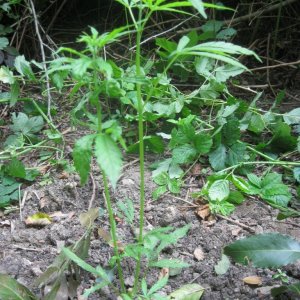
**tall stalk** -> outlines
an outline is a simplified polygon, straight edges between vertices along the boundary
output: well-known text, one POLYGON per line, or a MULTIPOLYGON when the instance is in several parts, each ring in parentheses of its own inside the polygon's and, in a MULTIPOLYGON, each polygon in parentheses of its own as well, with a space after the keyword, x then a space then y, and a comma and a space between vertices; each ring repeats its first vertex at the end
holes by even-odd
MULTIPOLYGON (((137 92, 138 112, 138 125, 139 147, 140 173, 140 199, 139 222, 139 230, 138 243, 141 244, 143 243, 144 213, 145 201, 145 176, 144 151, 144 139, 143 108, 144 110, 141 88, 141 83, 139 83, 139 78, 142 74, 141 69, 141 40, 143 28, 142 21, 142 8, 140 4, 139 9, 138 22, 136 23, 137 27, 136 42, 136 53, 135 62, 137 82, 136 87, 137 92)), ((138 288, 139 278, 141 266, 141 253, 139 253, 137 263, 135 274, 134 284, 133 291, 133 295, 137 294, 138 288)))
MULTIPOLYGON (((116 225, 114 217, 114 213, 112 208, 109 188, 108 183, 105 172, 101 168, 102 180, 103 178, 104 188, 105 200, 108 213, 109 217, 109 221, 111 229, 111 234, 114 252, 114 254, 116 258, 117 269, 121 287, 121 292, 125 292, 126 290, 125 285, 119 252, 117 241, 118 241, 117 236, 116 225)), ((102 111, 100 101, 98 98, 96 102, 97 117, 98 121, 97 132, 98 134, 102 134, 102 111)), ((96 66, 94 66, 93 77, 95 85, 95 90, 97 90, 97 84, 98 80, 97 75, 96 66)), ((94 51, 93 56, 95 60, 97 54, 96 54, 94 51)))

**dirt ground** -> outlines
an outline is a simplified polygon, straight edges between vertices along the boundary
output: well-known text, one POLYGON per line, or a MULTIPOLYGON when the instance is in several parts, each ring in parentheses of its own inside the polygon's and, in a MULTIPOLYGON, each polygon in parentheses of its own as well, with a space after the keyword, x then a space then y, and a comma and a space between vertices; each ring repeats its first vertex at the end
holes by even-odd
MULTIPOLYGON (((182 259, 191 266, 182 270, 179 274, 170 277, 168 285, 162 290, 162 294, 167 294, 183 285, 191 282, 201 284, 205 289, 202 300, 221 299, 271 299, 270 288, 279 285, 279 281, 271 278, 277 270, 257 269, 233 264, 225 275, 218 276, 214 271, 214 267, 221 257, 222 248, 233 241, 250 235, 252 229, 255 233, 276 232, 290 235, 300 240, 299 219, 290 219, 283 221, 276 221, 276 211, 267 205, 255 199, 249 199, 240 206, 236 210, 230 217, 230 221, 218 217, 213 225, 202 221, 195 215, 195 210, 182 200, 193 202, 190 193, 200 189, 202 182, 199 178, 190 176, 180 196, 176 198, 169 194, 154 203, 151 199, 151 191, 156 187, 151 178, 151 173, 147 170, 146 195, 147 202, 146 209, 146 229, 162 226, 171 226, 178 228, 187 224, 191 224, 191 228, 186 237, 182 238, 176 245, 169 247, 162 253, 162 257, 182 259), (262 286, 250 286, 243 283, 243 278, 249 276, 259 276, 262 280, 262 286), (194 255, 195 249, 203 250, 203 259, 197 260, 194 255), (242 223, 250 228, 245 229, 235 222, 242 223)), ((87 211, 91 200, 95 196, 92 206, 104 209, 103 191, 99 174, 95 166, 93 176, 85 186, 80 187, 78 174, 71 174, 66 178, 58 172, 52 171, 53 182, 45 186, 41 186, 37 183, 24 189, 28 192, 23 210, 0 216, 0 273, 7 273, 36 292, 41 292, 32 286, 34 279, 52 263, 62 245, 69 245, 79 239, 84 232, 78 217, 80 213, 87 211), (38 228, 25 226, 24 219, 40 210, 49 214, 57 212, 55 220, 52 224, 38 228)), ((139 196, 139 168, 136 157, 127 157, 124 170, 116 190, 112 192, 113 201, 130 198, 137 204, 139 196)), ((95 266, 99 264, 105 267, 109 258, 112 254, 112 249, 101 237, 92 235, 89 262, 95 266)), ((131 228, 124 223, 118 222, 118 229, 119 238, 125 245, 128 240, 134 239, 131 228)), ((283 268, 292 280, 300 278, 299 263, 283 268)), ((133 267, 130 263, 124 264, 126 283, 129 288, 133 280, 133 267)), ((108 229, 108 222, 106 214, 96 220, 96 228, 108 229)), ((107 291, 103 294, 95 294, 89 299, 117 299, 107 291)), ((154 283, 159 275, 159 269, 150 271, 148 278, 148 283, 154 283)), ((85 275, 83 286, 88 288, 93 282, 93 278, 85 275)), ((136 216, 139 210, 136 204, 136 216)), ((150 157, 147 162, 152 162, 150 157)))

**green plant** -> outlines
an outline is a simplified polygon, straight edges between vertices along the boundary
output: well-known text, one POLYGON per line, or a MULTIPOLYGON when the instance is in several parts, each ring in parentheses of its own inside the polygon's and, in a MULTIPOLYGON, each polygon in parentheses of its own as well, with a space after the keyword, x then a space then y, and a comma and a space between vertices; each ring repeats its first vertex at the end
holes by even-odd
MULTIPOLYGON (((205 59, 206 66, 216 60, 222 61, 227 65, 243 70, 247 69, 233 56, 241 54, 256 56, 252 51, 226 42, 210 42, 198 44, 191 41, 191 35, 183 36, 168 55, 167 63, 160 73, 150 76, 151 64, 143 66, 144 59, 142 55, 141 42, 143 31, 152 14, 161 11, 185 13, 180 7, 195 7, 202 16, 206 17, 204 6, 221 10, 225 7, 194 1, 183 1, 167 3, 160 0, 134 1, 118 0, 127 10, 134 25, 116 29, 111 32, 100 35, 95 29, 91 27, 91 35, 85 34, 78 41, 85 43, 85 49, 81 52, 68 48, 62 48, 58 51, 68 53, 71 57, 63 57, 52 62, 48 73, 59 90, 63 87, 63 79, 70 75, 77 82, 73 94, 80 88, 87 87, 87 92, 81 99, 74 111, 74 116, 76 120, 79 113, 86 118, 87 122, 78 121, 81 125, 85 125, 97 133, 85 136, 76 142, 73 154, 75 166, 81 177, 81 183, 85 183, 89 175, 91 158, 95 156, 101 170, 104 185, 106 201, 111 229, 111 238, 114 251, 114 256, 111 261, 112 266, 116 265, 120 282, 120 293, 125 300, 129 297, 135 298, 139 294, 141 284, 140 277, 142 257, 146 257, 148 262, 146 267, 168 267, 175 263, 171 260, 158 260, 159 254, 167 245, 175 243, 178 239, 186 234, 188 226, 170 233, 171 228, 160 228, 144 234, 144 213, 145 197, 144 158, 145 144, 151 149, 157 152, 161 151, 161 139, 154 136, 144 136, 144 119, 151 122, 163 117, 173 117, 183 109, 185 101, 180 100, 168 109, 167 104, 155 100, 161 96, 174 98, 180 95, 169 83, 168 71, 183 57, 197 57, 205 59), (139 233, 136 244, 125 246, 124 254, 120 253, 108 182, 115 188, 122 169, 122 156, 117 143, 126 149, 122 135, 122 131, 116 116, 111 112, 109 98, 119 98, 122 105, 126 104, 137 111, 137 116, 131 115, 131 119, 138 121, 138 142, 140 169, 139 233), (102 58, 101 53, 105 46, 116 41, 122 36, 136 32, 135 57, 133 64, 125 72, 113 62, 102 58), (136 268, 134 284, 132 293, 126 294, 121 263, 122 257, 130 257, 136 261, 136 268), (96 116, 87 109, 88 104, 96 109, 96 116)), ((212 144, 211 136, 201 132, 203 122, 196 117, 190 116, 174 122, 178 124, 178 131, 172 131, 173 157, 168 166, 169 175, 165 174, 158 174, 163 180, 158 180, 163 188, 167 187, 173 192, 179 192, 179 179, 182 175, 178 164, 187 164, 201 154, 208 153, 212 144), (199 125, 197 133, 191 125, 195 118, 199 125), (177 171, 176 176, 170 176, 171 165, 177 171), (179 130, 186 135, 182 140, 177 138, 179 130)), ((93 292, 111 283, 104 270, 99 266, 95 270, 66 249, 65 254, 72 260, 84 269, 97 275, 103 279, 100 283, 86 293, 93 292)), ((152 292, 166 283, 165 278, 152 288, 152 292)), ((167 48, 168 41, 161 40, 159 46, 167 48)), ((177 261, 177 266, 182 267, 186 265, 177 261)), ((233 71, 230 75, 239 74, 241 71, 233 71)), ((132 213, 126 218, 132 220, 132 213)), ((213 85, 214 76, 210 83, 213 85)), ((145 284, 143 284, 145 294, 145 284)))
MULTIPOLYGON (((232 258, 234 261, 245 265, 252 264, 256 267, 265 268, 280 267, 294 262, 300 259, 300 243, 291 237, 275 233, 269 233, 267 234, 262 234, 249 237, 235 242, 229 245, 224 248, 224 254, 232 258)), ((298 296, 300 295, 300 282, 288 285, 284 285, 278 288, 273 288, 271 292, 274 297, 286 292, 290 292, 298 296)), ((276 270, 279 272, 272 277, 275 279, 279 278, 284 283, 288 283, 287 276, 281 270, 276 270)))

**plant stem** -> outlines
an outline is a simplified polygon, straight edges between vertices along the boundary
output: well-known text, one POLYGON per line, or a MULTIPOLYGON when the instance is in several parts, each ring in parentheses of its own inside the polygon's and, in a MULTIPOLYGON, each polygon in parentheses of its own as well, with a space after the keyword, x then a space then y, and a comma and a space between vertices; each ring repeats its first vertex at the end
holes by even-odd
POLYGON ((216 173, 218 173, 227 172, 231 170, 233 170, 239 167, 241 167, 245 165, 277 165, 285 167, 286 166, 293 166, 298 167, 300 166, 300 162, 279 161, 274 160, 275 161, 256 161, 242 162, 238 164, 224 169, 216 173))
MULTIPOLYGON (((111 203, 110 193, 106 176, 105 172, 106 171, 101 169, 102 178, 103 178, 104 187, 105 199, 108 213, 109 217, 109 221, 111 229, 111 233, 113 245, 114 252, 116 259, 118 273, 121 287, 121 291, 122 293, 126 291, 124 280, 123 273, 121 265, 121 261, 119 253, 117 241, 116 224, 114 219, 114 215, 111 203)), ((97 130, 98 134, 102 134, 102 114, 100 101, 98 98, 96 102, 95 100, 95 104, 97 112, 98 126, 97 130)), ((94 82, 97 89, 97 84, 98 80, 97 76, 96 69, 94 69, 94 82)))
MULTIPOLYGON (((139 222, 139 230, 138 243, 141 245, 143 242, 144 215, 145 197, 145 189, 144 166, 144 139, 143 108, 144 110, 141 88, 141 84, 137 81, 136 88, 137 92, 138 112, 138 125, 139 147, 140 175, 140 199, 139 222)), ((142 75, 141 68, 141 40, 143 28, 140 23, 142 19, 142 9, 143 8, 139 7, 139 17, 137 30, 136 43, 136 57, 135 61, 136 67, 136 75, 138 78, 142 75)), ((135 296, 139 288, 139 278, 141 266, 141 253, 139 253, 138 256, 135 274, 134 281, 133 292, 133 296, 135 296)))
POLYGON ((120 261, 120 257, 119 253, 117 240, 116 225, 114 217, 113 209, 112 208, 109 189, 107 179, 105 174, 106 173, 101 170, 102 171, 102 175, 104 186, 104 190, 106 201, 107 209, 109 216, 109 220, 111 228, 111 233, 114 251, 114 253, 116 257, 117 268, 120 282, 121 286, 121 293, 126 292, 126 291, 123 274, 121 265, 120 261))

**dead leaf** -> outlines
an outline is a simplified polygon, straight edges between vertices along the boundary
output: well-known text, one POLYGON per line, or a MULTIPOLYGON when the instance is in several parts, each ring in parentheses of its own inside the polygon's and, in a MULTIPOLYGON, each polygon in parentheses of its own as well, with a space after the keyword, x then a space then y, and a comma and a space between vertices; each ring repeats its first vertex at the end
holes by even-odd
POLYGON ((57 211, 49 215, 52 219, 54 221, 59 221, 63 219, 70 219, 74 216, 75 212, 63 213, 61 211, 57 211))
POLYGON ((111 237, 110 233, 108 233, 105 229, 101 228, 99 228, 98 231, 98 235, 104 239, 107 243, 110 243, 111 241, 111 237))
POLYGON ((202 261, 204 259, 205 255, 203 251, 202 247, 199 247, 195 249, 194 252, 194 256, 198 261, 202 261))
POLYGON ((243 229, 239 228, 236 228, 231 231, 231 232, 233 236, 238 236, 238 235, 241 231, 243 229))
POLYGON ((211 211, 210 213, 209 205, 207 204, 202 206, 198 208, 197 207, 196 214, 203 220, 205 220, 209 215, 210 217, 211 211))
POLYGON ((61 179, 68 179, 70 175, 68 175, 70 174, 65 171, 64 171, 60 174, 59 174, 58 178, 61 179))
POLYGON ((99 208, 93 208, 88 211, 88 212, 80 214, 79 218, 81 225, 88 228, 89 227, 92 225, 99 215, 99 208))
POLYGON ((262 284, 262 280, 261 277, 255 276, 250 276, 243 278, 243 282, 246 284, 251 285, 260 285, 262 284))
POLYGON ((198 162, 197 164, 195 164, 191 170, 191 175, 195 176, 199 176, 201 173, 201 166, 198 162))
POLYGON ((0 224, 0 226, 5 226, 10 227, 11 226, 11 222, 8 220, 4 220, 6 221, 1 221, 0 224))
POLYGON ((163 267, 165 268, 162 268, 158 277, 159 280, 165 277, 169 277, 169 268, 163 267))
POLYGON ((50 216, 48 214, 40 212, 37 213, 26 218, 25 223, 27 226, 45 226, 51 224, 52 220, 50 216))

